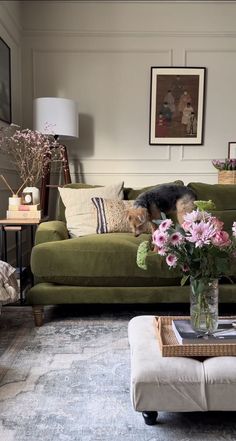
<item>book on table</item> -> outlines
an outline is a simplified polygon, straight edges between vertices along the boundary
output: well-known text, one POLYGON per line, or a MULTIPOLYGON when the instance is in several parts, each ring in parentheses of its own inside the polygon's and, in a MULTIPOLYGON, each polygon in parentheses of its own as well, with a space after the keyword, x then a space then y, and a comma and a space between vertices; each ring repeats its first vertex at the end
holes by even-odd
POLYGON ((39 211, 40 209, 40 204, 33 204, 31 205, 21 204, 19 205, 9 205, 8 210, 9 211, 39 211))
POLYGON ((191 325, 191 321, 187 319, 173 319, 172 322, 172 328, 175 334, 177 340, 179 344, 206 344, 229 343, 236 343, 236 329, 233 325, 236 321, 229 319, 220 319, 218 323, 218 328, 213 334, 209 335, 204 334, 202 335, 194 331, 191 325))
POLYGON ((29 211, 13 210, 7 210, 7 219, 41 219, 41 210, 29 211))

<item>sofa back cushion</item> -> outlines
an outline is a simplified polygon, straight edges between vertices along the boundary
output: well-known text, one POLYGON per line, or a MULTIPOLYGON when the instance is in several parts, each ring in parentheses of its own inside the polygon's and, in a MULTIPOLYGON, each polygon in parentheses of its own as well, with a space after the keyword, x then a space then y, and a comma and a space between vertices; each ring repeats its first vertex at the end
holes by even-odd
POLYGON ((124 199, 130 200, 134 200, 142 193, 152 189, 159 186, 164 185, 174 184, 183 186, 184 184, 184 182, 180 180, 178 180, 171 182, 162 184, 158 184, 138 189, 128 188, 124 188, 124 199))
MULTIPOLYGON (((145 191, 150 190, 162 184, 156 184, 151 186, 145 187, 139 189, 127 188, 124 187, 123 190, 124 196, 124 200, 135 200, 139 195, 145 191)), ((93 185, 82 183, 72 183, 70 184, 66 184, 63 188, 85 189, 92 188, 103 187, 100 185, 93 185)), ((65 207, 61 199, 61 197, 59 197, 57 213, 56 219, 66 222, 65 213, 65 207)), ((169 184, 184 185, 183 181, 179 180, 176 180, 176 181, 168 183, 169 184)))
POLYGON ((217 211, 228 210, 236 210, 236 185, 226 184, 228 185, 220 184, 210 184, 195 182, 190 182, 187 186, 193 190, 196 194, 198 200, 211 200, 215 203, 217 211))

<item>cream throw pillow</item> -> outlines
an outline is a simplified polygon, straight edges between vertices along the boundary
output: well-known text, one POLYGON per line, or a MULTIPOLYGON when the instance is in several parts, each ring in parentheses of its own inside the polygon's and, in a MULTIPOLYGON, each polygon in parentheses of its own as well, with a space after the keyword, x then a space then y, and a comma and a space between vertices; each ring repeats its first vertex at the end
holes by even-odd
POLYGON ((59 188, 60 195, 63 203, 65 206, 65 215, 67 224, 67 228, 71 237, 83 236, 96 233, 97 225, 97 217, 96 210, 92 201, 90 199, 94 197, 123 199, 123 187, 124 183, 120 181, 120 183, 104 187, 82 189, 64 188, 59 188))

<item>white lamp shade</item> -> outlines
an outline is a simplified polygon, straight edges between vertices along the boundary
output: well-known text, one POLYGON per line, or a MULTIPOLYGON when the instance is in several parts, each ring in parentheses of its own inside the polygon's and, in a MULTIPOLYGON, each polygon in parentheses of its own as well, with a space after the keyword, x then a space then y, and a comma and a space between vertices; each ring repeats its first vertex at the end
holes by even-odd
POLYGON ((72 100, 63 98, 42 97, 34 99, 34 129, 42 133, 52 135, 57 135, 61 138, 69 138, 71 137, 76 138, 79 136, 78 129, 78 106, 76 102, 72 100))

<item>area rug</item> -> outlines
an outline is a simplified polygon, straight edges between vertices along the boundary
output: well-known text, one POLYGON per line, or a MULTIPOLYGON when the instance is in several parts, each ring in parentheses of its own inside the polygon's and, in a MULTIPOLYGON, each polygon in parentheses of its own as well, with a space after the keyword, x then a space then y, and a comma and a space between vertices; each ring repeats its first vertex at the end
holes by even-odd
POLYGON ((103 311, 88 314, 84 311, 76 313, 75 307, 70 311, 61 308, 57 309, 48 308, 44 327, 34 328, 30 307, 4 307, 0 319, 0 441, 7 441, 170 441, 174 440, 179 441, 231 441, 236 440, 236 412, 182 413, 159 413, 158 424, 154 426, 146 426, 141 415, 133 410, 130 398, 130 363, 127 330, 128 321, 138 312, 132 311, 103 311))

